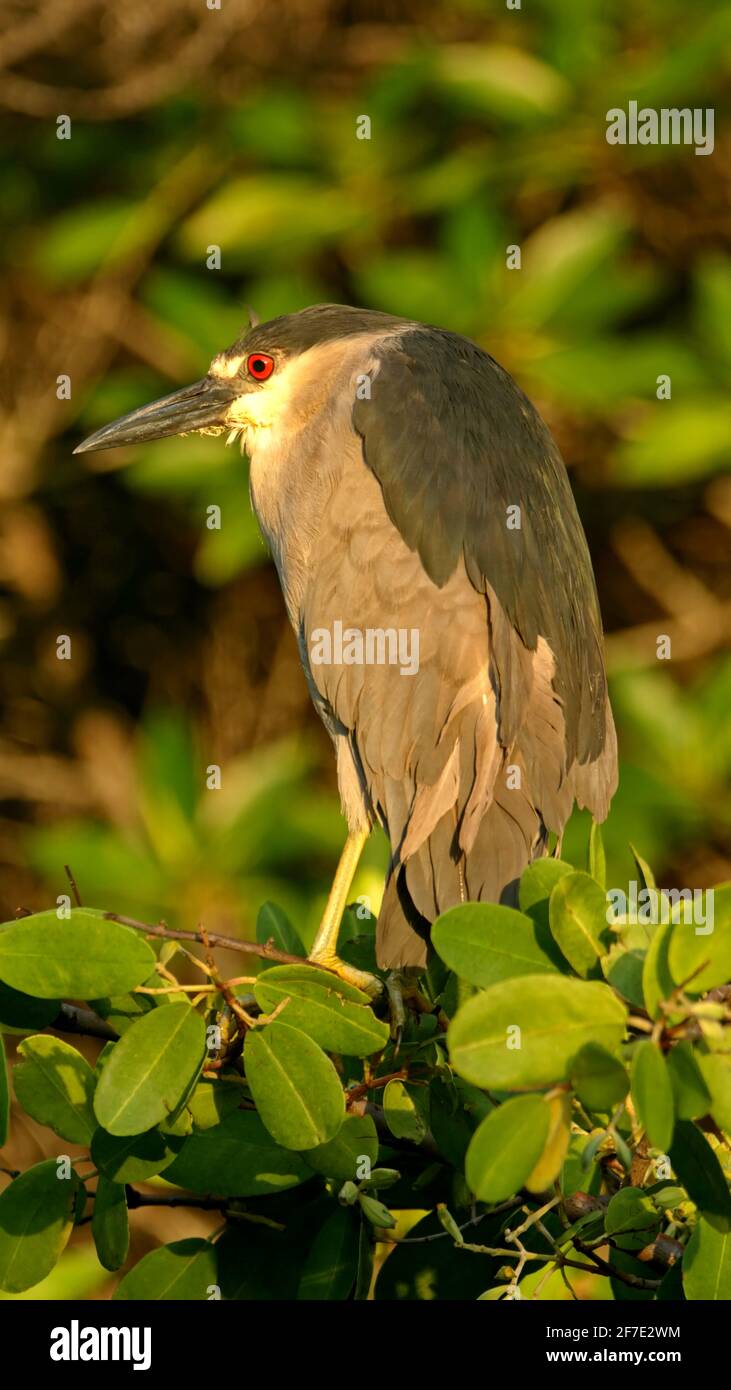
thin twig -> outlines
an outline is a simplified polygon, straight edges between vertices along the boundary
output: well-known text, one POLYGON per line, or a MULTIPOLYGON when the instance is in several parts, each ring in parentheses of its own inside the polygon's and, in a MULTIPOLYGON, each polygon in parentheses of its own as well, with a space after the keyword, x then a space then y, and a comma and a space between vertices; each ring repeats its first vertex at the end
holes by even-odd
POLYGON ((71 887, 77 907, 81 908, 83 905, 75 878, 69 865, 64 865, 64 869, 71 887))
MULTIPOLYGON (((648 1279, 618 1270, 592 1249, 579 1240, 574 1239, 573 1244, 575 1249, 580 1253, 585 1255, 594 1262, 598 1270, 634 1288, 650 1290, 659 1288, 661 1280, 648 1279)), ((566 1259, 563 1263, 586 1270, 587 1266, 578 1264, 566 1259)), ((590 1271, 597 1273, 597 1269, 590 1271)))
POLYGON ((252 955, 282 963, 310 966, 318 968, 314 963, 302 957, 282 951, 270 946, 212 933, 208 934, 170 928, 163 923, 153 925, 121 914, 110 912, 104 914, 104 919, 114 921, 140 931, 147 935, 168 940, 188 941, 205 946, 206 937, 210 946, 252 955))
MULTIPOLYGON (((452 1238, 448 1230, 443 1230, 426 1236, 396 1238, 382 1233, 379 1237, 379 1242, 396 1245, 429 1243, 444 1238, 452 1238)), ((521 1204, 519 1198, 514 1198, 506 1201, 488 1211, 471 1218, 459 1227, 460 1233, 477 1226, 487 1218, 512 1209, 521 1204)), ((513 1255, 515 1251, 502 1251, 507 1255, 513 1255)))

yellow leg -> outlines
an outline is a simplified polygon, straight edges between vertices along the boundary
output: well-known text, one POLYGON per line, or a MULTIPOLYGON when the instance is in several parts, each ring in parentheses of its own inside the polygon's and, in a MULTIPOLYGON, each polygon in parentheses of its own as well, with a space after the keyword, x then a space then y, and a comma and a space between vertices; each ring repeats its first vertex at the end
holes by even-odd
POLYGON ((363 990, 373 997, 381 991, 381 982, 374 976, 342 962, 337 955, 337 943, 343 915, 352 883, 362 851, 368 837, 368 831, 349 832, 333 881, 323 916, 309 955, 310 960, 336 973, 339 977, 363 990))

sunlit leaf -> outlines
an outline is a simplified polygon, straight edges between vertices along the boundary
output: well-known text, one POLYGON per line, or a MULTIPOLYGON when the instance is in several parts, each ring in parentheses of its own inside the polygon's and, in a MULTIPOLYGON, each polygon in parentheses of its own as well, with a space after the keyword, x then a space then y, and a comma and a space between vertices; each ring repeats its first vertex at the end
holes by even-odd
POLYGON ((634 1049, 631 1072, 632 1096, 639 1121, 646 1131, 650 1143, 663 1153, 667 1151, 672 1139, 675 1116, 673 1090, 667 1065, 659 1047, 649 1039, 638 1042, 634 1049))
POLYGON ((606 895, 591 876, 579 871, 562 877, 552 890, 549 903, 549 921, 553 937, 565 957, 583 979, 597 970, 599 958, 609 946, 606 895))
POLYGON ((451 1059, 458 1072, 473 1084, 494 1089, 533 1089, 565 1079, 576 1055, 586 1043, 594 1042, 614 1051, 624 1036, 626 1009, 606 985, 553 975, 522 977, 515 981, 505 981, 468 1000, 451 1023, 448 1035, 451 1059))
POLYGON ((115 1300, 205 1300, 211 1297, 211 1288, 217 1285, 217 1268, 215 1248, 209 1241, 189 1237, 147 1253, 122 1279, 113 1296, 115 1300))
POLYGON ((731 1301, 731 1233, 719 1231, 701 1215, 692 1234, 683 1258, 683 1290, 687 1299, 696 1301, 714 1300, 731 1301))
POLYGON ((14 1068, 13 1080, 17 1099, 27 1113, 40 1124, 48 1125, 55 1133, 75 1144, 88 1145, 97 1126, 93 1106, 96 1077, 83 1056, 73 1047, 61 1040, 48 1035, 38 1035, 24 1040, 17 1049, 22 1060, 14 1068))
POLYGON ((277 1020, 262 1029, 252 1030, 247 1036, 244 1055, 246 1075, 260 1116, 273 1138, 286 1149, 311 1149, 334 1138, 343 1122, 345 1111, 343 1091, 333 1064, 318 1045, 302 1031, 277 1020))
POLYGON ((409 1088, 403 1081, 395 1079, 389 1082, 385 1088, 383 1095, 384 1116, 389 1129, 397 1139, 407 1139, 416 1144, 421 1143, 427 1131, 427 1126, 416 1100, 414 1088, 409 1088))
POLYGON ((155 1009, 133 1024, 115 1046, 98 1083, 94 1105, 96 1116, 102 1127, 115 1136, 141 1134, 172 1115, 194 1082, 203 1062, 205 1050, 205 1027, 203 1019, 186 1003, 177 1003, 163 1009, 155 1009))
POLYGON ((301 1030, 322 1047, 330 1051, 358 1057, 367 1056, 382 1049, 388 1040, 389 1025, 375 1017, 367 995, 341 981, 330 972, 307 966, 282 965, 267 969, 258 975, 254 990, 256 1000, 264 1012, 270 1013, 286 999, 282 1015, 284 1022, 301 1030))
POLYGON ((465 1173, 469 1187, 482 1202, 498 1202, 512 1195, 521 1188, 539 1161, 549 1134, 550 1116, 549 1109, 542 1096, 523 1096, 508 1100, 491 1112, 482 1122, 472 1138, 467 1152, 465 1173))
POLYGON ((529 1192, 540 1193, 550 1188, 558 1177, 568 1148, 571 1132, 571 1100, 569 1094, 561 1093, 544 1100, 549 1112, 549 1127, 541 1154, 535 1166, 525 1180, 525 1186, 529 1192))
POLYGON ((474 985, 485 987, 501 980, 523 975, 556 971, 560 959, 545 931, 526 915, 511 908, 495 904, 473 903, 453 908, 442 914, 433 925, 431 935, 432 944, 446 964, 461 978, 474 985))
POLYGON ((38 913, 7 925, 0 933, 0 978, 15 989, 45 999, 62 996, 83 999, 124 992, 140 984, 153 970, 155 958, 149 946, 138 932, 112 921, 104 920, 102 913, 84 909, 72 909, 68 919, 59 920, 56 911, 38 913))
POLYGON ((0 1289, 12 1293, 22 1292, 43 1280, 56 1263, 70 1236, 80 1187, 78 1176, 72 1168, 68 1177, 64 1176, 55 1159, 48 1159, 22 1172, 0 1195, 0 1289))

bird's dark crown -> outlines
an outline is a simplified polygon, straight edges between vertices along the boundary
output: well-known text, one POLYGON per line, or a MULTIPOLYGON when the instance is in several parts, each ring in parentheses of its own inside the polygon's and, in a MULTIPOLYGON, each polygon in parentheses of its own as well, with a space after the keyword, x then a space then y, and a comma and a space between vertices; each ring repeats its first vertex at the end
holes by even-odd
POLYGON ((227 356, 278 350, 289 356, 296 356, 321 343, 362 333, 375 333, 409 325, 409 320, 378 311, 337 304, 323 304, 310 307, 296 313, 280 316, 252 327, 227 351, 227 356))

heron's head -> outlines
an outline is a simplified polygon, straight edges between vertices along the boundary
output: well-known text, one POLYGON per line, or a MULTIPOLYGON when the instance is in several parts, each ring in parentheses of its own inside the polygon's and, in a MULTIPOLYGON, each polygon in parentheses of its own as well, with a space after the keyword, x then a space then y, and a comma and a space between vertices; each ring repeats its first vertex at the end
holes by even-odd
POLYGON ((204 378, 103 426, 76 447, 75 454, 195 432, 239 436, 250 449, 264 432, 273 435, 300 428, 330 401, 348 402, 353 400, 359 367, 365 367, 372 342, 403 327, 406 322, 386 314, 337 305, 321 305, 252 326, 239 340, 214 358, 204 378))

